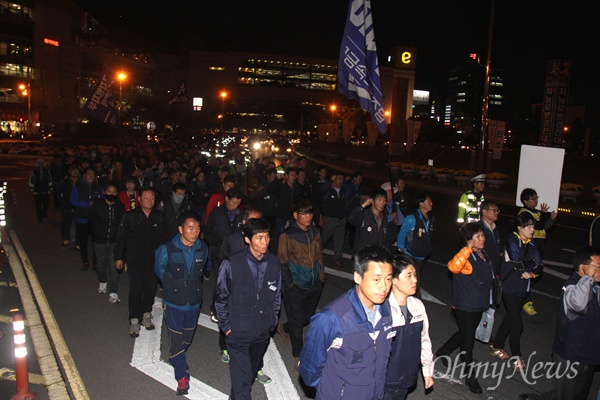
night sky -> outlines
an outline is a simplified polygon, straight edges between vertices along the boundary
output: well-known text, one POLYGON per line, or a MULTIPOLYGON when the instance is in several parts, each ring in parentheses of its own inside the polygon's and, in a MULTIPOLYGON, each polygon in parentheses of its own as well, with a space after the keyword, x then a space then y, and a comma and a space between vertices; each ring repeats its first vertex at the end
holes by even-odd
MULTIPOLYGON (((75 0, 83 9, 88 11, 104 26, 110 29, 110 38, 128 51, 142 51, 186 54, 188 50, 241 51, 332 58, 338 57, 349 2, 333 0, 307 1, 236 1, 214 0, 193 2, 189 1, 173 1, 161 3, 162 7, 153 7, 148 1, 75 0)), ((577 105, 597 105, 599 86, 592 73, 600 41, 600 30, 595 19, 600 15, 600 2, 591 6, 582 1, 554 2, 535 0, 496 0, 491 62, 492 68, 504 68, 507 84, 525 95, 530 104, 542 101, 545 67, 548 60, 559 58, 572 60, 571 94, 577 105)), ((487 56, 491 0, 404 1, 400 0, 371 0, 375 37, 382 65, 386 50, 396 45, 417 47, 416 89, 430 90, 447 79, 447 70, 466 59, 470 52, 480 53, 483 64, 487 56)))

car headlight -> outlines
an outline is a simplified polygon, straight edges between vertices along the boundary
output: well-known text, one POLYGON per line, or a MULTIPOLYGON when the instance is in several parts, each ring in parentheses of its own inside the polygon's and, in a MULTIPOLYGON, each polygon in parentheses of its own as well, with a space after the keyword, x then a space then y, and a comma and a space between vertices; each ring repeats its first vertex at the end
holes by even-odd
POLYGON ((255 150, 259 150, 261 146, 260 143, 257 142, 253 144, 253 149, 255 150))
POLYGON ((291 148, 286 148, 288 149, 285 151, 290 152, 293 150, 291 148))
POLYGON ((274 147, 273 150, 274 151, 279 151, 279 148, 278 147, 274 147))

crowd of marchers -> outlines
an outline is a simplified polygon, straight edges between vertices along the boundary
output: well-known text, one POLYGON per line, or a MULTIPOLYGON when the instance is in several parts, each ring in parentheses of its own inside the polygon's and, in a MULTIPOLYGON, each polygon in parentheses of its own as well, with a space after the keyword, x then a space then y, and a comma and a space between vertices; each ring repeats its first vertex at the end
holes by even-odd
MULTIPOLYGON (((48 164, 43 158, 38 159, 28 182, 34 197, 37 221, 43 223, 52 204, 61 212, 60 244, 65 248, 72 246, 81 255, 82 271, 94 270, 98 277, 98 293, 107 294, 110 303, 119 303, 119 276, 126 270, 129 284, 129 336, 137 338, 142 328, 154 330, 152 307, 160 284, 170 347, 170 359, 180 395, 189 393, 190 383, 185 354, 192 341, 202 303, 204 281, 215 279, 210 308, 211 319, 219 326, 221 362, 229 363, 232 399, 249 399, 253 382, 270 383, 271 379, 263 370, 263 355, 274 332, 291 348, 295 367, 307 385, 316 387, 317 398, 346 398, 405 399, 415 388, 421 370, 426 389, 432 388, 434 359, 448 366, 451 354, 458 348, 466 385, 474 394, 482 392, 473 363, 473 347, 482 317, 491 308, 505 306, 506 313, 490 343, 490 355, 504 361, 510 359, 514 370, 527 369, 519 343, 523 330, 521 311, 536 315, 529 293, 542 271, 543 244, 558 215, 538 200, 535 190, 526 188, 521 195, 523 207, 514 219, 514 228, 508 238, 501 238, 495 223, 500 212, 496 203, 484 199, 485 174, 472 178, 473 188, 459 198, 457 219, 463 246, 447 264, 453 276, 452 310, 459 329, 433 354, 428 332, 429 322, 420 295, 418 275, 431 254, 435 220, 431 195, 417 192, 412 206, 404 194, 404 178, 397 176, 364 195, 362 185, 363 173, 357 170, 349 176, 321 165, 311 170, 305 157, 295 156, 277 165, 271 157, 258 157, 250 169, 238 149, 219 158, 204 155, 181 142, 159 147, 151 142, 114 148, 73 148, 60 150, 48 164), (324 249, 332 244, 331 268, 344 268, 342 247, 347 237, 351 248, 355 287, 316 313, 325 280, 324 249), (286 322, 279 321, 282 305, 285 310, 286 322), (510 356, 503 345, 509 339, 510 356)), ((573 275, 565 284, 553 350, 555 363, 578 363, 576 378, 558 380, 554 394, 559 399, 586 398, 596 366, 600 363, 600 299, 598 292, 600 257, 598 249, 589 246, 576 250, 573 275)))

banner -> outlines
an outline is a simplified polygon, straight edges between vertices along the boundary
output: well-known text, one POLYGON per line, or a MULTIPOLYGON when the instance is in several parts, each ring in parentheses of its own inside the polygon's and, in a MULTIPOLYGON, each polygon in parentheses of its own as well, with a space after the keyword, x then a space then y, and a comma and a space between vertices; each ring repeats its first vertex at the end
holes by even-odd
POLYGON ((116 129, 118 126, 118 111, 115 105, 115 99, 113 95, 112 87, 113 81, 109 79, 108 75, 104 67, 97 83, 93 94, 84 106, 84 112, 93 117, 116 129))
POLYGON ((421 121, 410 119, 406 121, 407 131, 407 135, 406 150, 411 151, 417 139, 420 132, 421 121))
POLYGON ((185 83, 182 83, 178 92, 175 97, 172 98, 168 103, 169 105, 176 102, 187 102, 188 100, 188 96, 186 88, 185 83))
POLYGON ((343 123, 342 131, 343 139, 344 144, 348 144, 350 142, 353 130, 354 130, 355 124, 354 122, 348 120, 344 120, 343 123))
POLYGON ((563 140, 565 119, 567 102, 570 83, 570 73, 571 65, 570 61, 563 60, 559 60, 548 61, 547 68, 542 113, 540 140, 541 146, 548 147, 563 148, 563 140))
POLYGON ((370 121, 366 121, 367 126, 368 144, 371 147, 375 146, 379 132, 378 126, 374 123, 370 121))
POLYGON ((358 101, 362 109, 370 113, 372 121, 376 124, 381 133, 386 132, 386 123, 382 101, 382 95, 375 39, 370 0, 351 0, 341 46, 338 67, 338 87, 340 92, 345 94, 347 98, 354 99, 358 101))
POLYGON ((326 137, 327 130, 328 128, 328 124, 319 124, 318 127, 318 135, 319 141, 325 141, 326 137))
POLYGON ((505 133, 505 129, 506 121, 489 120, 488 133, 489 137, 488 138, 489 148, 492 152, 493 159, 500 160, 501 158, 503 147, 505 133))

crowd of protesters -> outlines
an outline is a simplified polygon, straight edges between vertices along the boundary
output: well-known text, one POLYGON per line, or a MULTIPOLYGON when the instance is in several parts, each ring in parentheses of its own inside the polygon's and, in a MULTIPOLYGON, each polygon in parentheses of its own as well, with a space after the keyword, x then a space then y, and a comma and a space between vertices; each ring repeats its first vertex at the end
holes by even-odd
MULTIPOLYGON (((30 178, 30 187, 35 196, 36 215, 40 223, 46 218, 51 191, 61 218, 61 244, 65 249, 71 246, 82 255, 82 271, 97 270, 100 293, 107 293, 110 303, 120 302, 118 291, 119 271, 129 271, 130 290, 129 299, 130 337, 139 337, 140 326, 153 330, 151 307, 160 278, 154 274, 154 250, 178 237, 185 227, 179 216, 184 213, 194 229, 199 229, 198 240, 207 245, 206 257, 202 262, 202 280, 219 277, 219 266, 233 255, 233 248, 244 247, 242 229, 248 220, 262 220, 269 229, 269 253, 277 256, 281 265, 281 294, 287 314, 287 322, 276 326, 276 331, 290 348, 298 371, 304 342, 302 331, 314 316, 325 278, 324 250, 333 240, 332 268, 343 268, 342 246, 347 236, 351 246, 353 267, 362 277, 368 270, 369 260, 356 260, 356 255, 366 248, 383 248, 392 258, 400 252, 407 256, 400 269, 391 271, 387 293, 391 290, 392 274, 395 286, 409 264, 407 281, 409 296, 420 297, 418 274, 431 254, 434 219, 432 197, 426 193, 416 193, 413 209, 404 192, 404 180, 400 177, 382 183, 368 195, 363 194, 361 170, 348 176, 322 165, 310 169, 306 157, 295 156, 280 163, 268 156, 257 158, 251 167, 242 151, 235 149, 220 157, 210 156, 183 143, 160 144, 145 142, 116 147, 60 149, 47 168, 44 159, 38 160, 30 178), (153 229, 139 227, 142 218, 152 222, 153 229), (131 251, 143 242, 145 255, 131 251), (88 246, 89 238, 92 244, 90 256, 88 246)), ((467 352, 462 362, 470 363, 474 331, 482 311, 490 305, 492 278, 505 278, 516 255, 504 251, 504 243, 512 250, 532 241, 521 233, 522 227, 532 227, 534 222, 517 220, 513 237, 500 239, 495 223, 499 212, 497 204, 483 199, 485 175, 478 175, 474 181, 482 195, 473 202, 471 222, 462 226, 466 247, 448 265, 451 272, 470 283, 476 271, 489 285, 490 297, 482 293, 482 305, 474 311, 460 308, 460 279, 455 278, 453 305, 460 329, 435 355, 446 356, 458 347, 467 352), (481 258, 487 269, 481 273, 477 262, 481 258)), ((514 368, 526 368, 517 342, 522 330, 519 313, 530 284, 513 304, 509 285, 505 288, 504 301, 509 312, 490 348, 490 354, 503 360, 510 356, 502 347, 506 336, 510 336, 512 355, 518 358, 514 368)), ((537 254, 525 273, 532 280, 541 270, 541 257, 537 254)), ((469 372, 465 383, 473 393, 482 393, 474 374, 469 372)), ((262 370, 262 361, 253 372, 257 381, 266 384, 272 380, 262 370)), ((431 344, 427 336, 427 376, 427 387, 431 386, 431 344)), ((225 339, 220 339, 221 362, 230 362, 225 339)), ((213 322, 221 324, 215 309, 216 291, 210 311, 213 322)), ((177 394, 185 394, 190 383, 187 379, 177 394)), ((400 388, 398 398, 405 398, 409 388, 400 388)), ((196 240, 193 233, 187 236, 191 244, 196 240)), ((548 214, 553 222, 557 214, 548 214)), ((405 311, 406 298, 400 308, 405 311)), ((598 253, 592 253, 594 262, 598 253)))

